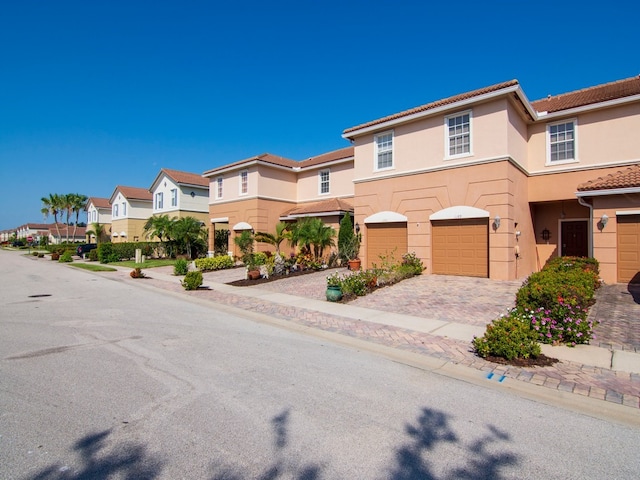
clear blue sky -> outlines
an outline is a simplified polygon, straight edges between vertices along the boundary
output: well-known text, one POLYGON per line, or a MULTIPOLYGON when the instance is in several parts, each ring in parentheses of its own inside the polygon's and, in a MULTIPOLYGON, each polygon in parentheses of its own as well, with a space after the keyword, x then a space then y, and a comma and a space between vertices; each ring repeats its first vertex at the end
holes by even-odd
POLYGON ((298 160, 349 145, 340 135, 345 128, 438 99, 507 80, 518 79, 531 100, 640 74, 639 3, 632 0, 603 2, 540 0, 430 2, 426 1, 197 1, 125 0, 57 1, 0 0, 0 176, 3 194, 0 198, 0 229, 13 228, 27 222, 42 222, 40 197, 53 193, 82 193, 88 196, 109 197, 117 184, 149 188, 161 167, 198 173, 266 151, 298 160))

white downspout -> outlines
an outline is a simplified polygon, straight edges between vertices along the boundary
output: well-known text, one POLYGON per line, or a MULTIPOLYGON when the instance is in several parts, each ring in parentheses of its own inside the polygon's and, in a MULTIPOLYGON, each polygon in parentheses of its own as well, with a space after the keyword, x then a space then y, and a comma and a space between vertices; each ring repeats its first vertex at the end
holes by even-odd
POLYGON ((579 204, 588 208, 589 208, 589 214, 588 231, 589 229, 588 238, 588 254, 590 258, 593 258, 593 231, 592 227, 593 219, 593 206, 585 201, 581 196, 577 197, 579 204))

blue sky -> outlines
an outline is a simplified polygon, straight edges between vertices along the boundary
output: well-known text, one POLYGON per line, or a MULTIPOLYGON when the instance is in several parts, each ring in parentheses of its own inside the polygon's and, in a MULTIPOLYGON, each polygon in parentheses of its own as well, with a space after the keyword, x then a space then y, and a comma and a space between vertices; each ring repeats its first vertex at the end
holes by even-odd
POLYGON ((299 160, 349 145, 340 135, 345 128, 441 98, 517 78, 530 100, 625 78, 640 74, 640 51, 637 29, 640 7, 637 1, 577 2, 500 0, 491 2, 361 1, 148 1, 128 0, 56 1, 0 0, 0 179, 4 193, 0 198, 0 230, 14 228, 26 222, 42 222, 40 198, 51 193, 82 193, 88 196, 109 197, 116 185, 149 187, 161 167, 196 173, 265 152, 299 160))

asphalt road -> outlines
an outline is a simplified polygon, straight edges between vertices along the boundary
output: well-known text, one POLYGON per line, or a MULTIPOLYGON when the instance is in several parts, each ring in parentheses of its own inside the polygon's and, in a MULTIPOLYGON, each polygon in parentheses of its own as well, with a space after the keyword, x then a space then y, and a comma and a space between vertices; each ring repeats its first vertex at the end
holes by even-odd
POLYGON ((253 315, 188 300, 144 287, 144 279, 129 285, 51 261, 0 251, 0 479, 164 478, 169 479, 506 479, 636 479, 640 470, 640 428, 611 422, 530 400, 502 391, 438 375, 344 343, 338 344, 316 332, 284 327, 253 315))

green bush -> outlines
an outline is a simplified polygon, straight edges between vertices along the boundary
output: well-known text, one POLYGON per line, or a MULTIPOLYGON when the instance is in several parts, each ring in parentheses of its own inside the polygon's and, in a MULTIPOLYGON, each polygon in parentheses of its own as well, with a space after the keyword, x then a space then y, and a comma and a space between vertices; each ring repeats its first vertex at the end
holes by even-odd
POLYGON ((517 311, 513 310, 506 316, 495 320, 487 326, 485 334, 481 337, 475 337, 473 341, 473 345, 477 354, 481 357, 485 358, 489 356, 494 356, 508 359, 536 357, 542 353, 539 344, 537 343, 538 337, 527 318, 523 318, 517 311))
POLYGON ((72 257, 73 253, 71 250, 67 250, 63 252, 58 261, 62 263, 66 263, 73 262, 73 258, 72 257))
POLYGON ((98 259, 98 253, 97 249, 93 249, 88 252, 87 256, 90 261, 97 261, 98 259))
POLYGON ((183 258, 178 258, 180 259, 177 259, 174 265, 174 275, 186 275, 188 272, 188 264, 187 260, 183 258))
POLYGON ((209 271, 231 268, 234 266, 234 261, 230 256, 226 255, 222 255, 209 258, 201 258, 195 260, 195 264, 197 269, 204 272, 209 271))
POLYGON ((516 306, 522 309, 534 310, 538 308, 552 309, 556 306, 559 297, 575 306, 590 307, 594 302, 595 289, 598 282, 598 276, 594 271, 577 268, 566 270, 543 270, 532 274, 524 283, 516 295, 516 306))
POLYGON ((399 267, 408 272, 412 272, 411 276, 420 275, 425 268, 421 260, 413 253, 407 253, 402 256, 402 261, 399 267))
POLYGON ((202 285, 203 281, 203 277, 202 272, 198 271, 191 271, 186 274, 183 281, 181 283, 183 287, 187 290, 196 290, 202 285))

